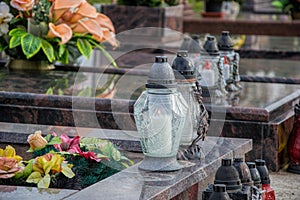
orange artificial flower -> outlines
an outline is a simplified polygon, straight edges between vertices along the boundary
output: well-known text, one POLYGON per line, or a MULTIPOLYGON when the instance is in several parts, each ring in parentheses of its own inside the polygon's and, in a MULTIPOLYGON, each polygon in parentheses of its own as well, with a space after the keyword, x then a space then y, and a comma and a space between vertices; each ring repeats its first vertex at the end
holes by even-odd
POLYGON ((61 38, 61 42, 58 44, 64 44, 68 42, 72 37, 72 30, 68 25, 64 24, 60 24, 56 26, 52 23, 49 23, 49 31, 46 37, 50 38, 54 38, 57 37, 61 38))
MULTIPOLYGON (((100 42, 105 41, 109 43, 114 47, 118 47, 119 44, 115 37, 115 34, 107 29, 105 28, 101 29, 103 30, 103 40, 100 42)), ((97 41, 99 41, 98 39, 97 41)))
POLYGON ((62 17, 63 14, 69 11, 72 13, 76 10, 76 8, 80 6, 84 1, 85 0, 55 0, 54 5, 53 3, 51 11, 52 10, 54 22, 55 22, 62 17))
POLYGON ((89 2, 83 2, 83 3, 79 5, 78 9, 73 14, 71 19, 70 20, 71 23, 75 23, 79 20, 87 17, 88 18, 94 19, 96 18, 98 13, 97 12, 96 8, 88 3, 89 2))
POLYGON ((28 11, 32 9, 34 4, 34 0, 11 0, 10 5, 20 11, 28 11))
POLYGON ((73 31, 76 33, 89 33, 101 39, 102 41, 103 35, 102 30, 100 26, 97 22, 96 20, 87 18, 83 18, 85 19, 79 20, 80 21, 76 24, 74 24, 73 31))
POLYGON ((98 12, 96 19, 96 20, 101 27, 108 28, 110 31, 115 32, 115 30, 112 22, 109 17, 103 14, 99 13, 98 12))

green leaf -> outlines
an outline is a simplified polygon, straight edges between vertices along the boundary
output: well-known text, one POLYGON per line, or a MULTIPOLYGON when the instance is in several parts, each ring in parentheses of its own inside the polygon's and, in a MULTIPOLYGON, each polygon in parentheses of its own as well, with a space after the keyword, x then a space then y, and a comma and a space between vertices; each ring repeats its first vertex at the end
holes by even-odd
POLYGON ((13 177, 13 179, 19 179, 23 177, 23 172, 20 172, 16 173, 13 177))
POLYGON ((47 41, 46 40, 42 40, 42 49, 45 54, 50 62, 51 62, 55 59, 53 46, 47 41))
POLYGON ((31 148, 30 148, 25 152, 31 153, 29 152, 33 152, 35 151, 31 148))
POLYGON ((97 153, 97 157, 103 159, 107 159, 109 157, 100 153, 97 153))
POLYGON ((277 8, 283 9, 283 5, 281 1, 276 0, 272 2, 272 6, 276 7, 277 8))
POLYGON ((35 150, 31 149, 31 147, 25 152, 31 152, 38 151, 44 148, 46 147, 40 147, 33 149, 35 150))
POLYGON ((108 143, 101 148, 101 152, 105 155, 106 155, 112 158, 116 161, 120 161, 121 160, 121 156, 120 152, 114 147, 114 145, 110 142, 108 143))
POLYGON ((26 166, 23 172, 23 177, 25 177, 29 176, 32 172, 33 168, 33 164, 34 160, 32 159, 31 159, 26 166))
POLYGON ((20 37, 24 35, 25 33, 26 35, 26 31, 24 29, 20 28, 14 28, 16 29, 12 29, 9 33, 9 36, 20 37))
POLYGON ((40 38, 28 33, 21 37, 21 44, 23 52, 26 56, 27 59, 31 58, 33 56, 37 53, 38 53, 42 45, 41 39, 40 38))
POLYGON ((21 37, 15 36, 14 36, 10 39, 9 44, 9 48, 14 48, 20 45, 21 43, 21 37))
POLYGON ((73 178, 75 175, 71 168, 69 167, 65 164, 62 166, 62 172, 65 176, 69 178, 73 178))
POLYGON ((49 143, 48 141, 48 145, 61 144, 62 143, 61 139, 57 136, 55 137, 53 137, 49 143))
POLYGON ((102 146, 103 144, 107 144, 108 142, 109 141, 93 137, 89 138, 90 137, 84 137, 86 138, 81 138, 80 143, 81 145, 88 146, 102 146))
POLYGON ((115 148, 113 148, 112 151, 112 156, 114 160, 119 161, 121 160, 121 155, 120 151, 119 151, 115 148))
POLYGON ((60 96, 64 95, 63 89, 62 91, 59 87, 58 91, 58 95, 60 95, 60 96))
POLYGON ((129 166, 127 163, 123 162, 121 162, 121 166, 122 165, 126 168, 130 167, 129 166))
POLYGON ((68 64, 69 60, 69 52, 66 48, 63 54, 62 54, 59 60, 60 61, 66 64, 68 64))
POLYGON ((38 183, 37 187, 40 188, 49 188, 51 178, 49 174, 46 174, 38 183))
POLYGON ((37 184, 42 178, 41 173, 39 172, 32 172, 29 176, 26 181, 28 183, 33 183, 37 184))
POLYGON ((44 138, 48 143, 51 137, 51 134, 47 134, 44 138))
POLYGON ((122 155, 121 158, 121 160, 124 160, 129 162, 131 166, 132 165, 135 163, 133 161, 126 157, 122 155))
POLYGON ((77 46, 81 54, 87 58, 89 58, 92 52, 92 46, 88 40, 80 39, 78 39, 77 42, 77 46))
POLYGON ((115 68, 119 68, 113 57, 104 49, 106 48, 104 48, 99 44, 96 42, 92 40, 90 40, 90 43, 94 45, 102 51, 102 52, 105 56, 112 64, 115 68))
POLYGON ((59 48, 59 52, 58 56, 61 57, 62 57, 66 50, 66 45, 60 45, 59 48))
POLYGON ((53 95, 53 88, 52 87, 48 88, 48 90, 46 92, 47 95, 53 95))

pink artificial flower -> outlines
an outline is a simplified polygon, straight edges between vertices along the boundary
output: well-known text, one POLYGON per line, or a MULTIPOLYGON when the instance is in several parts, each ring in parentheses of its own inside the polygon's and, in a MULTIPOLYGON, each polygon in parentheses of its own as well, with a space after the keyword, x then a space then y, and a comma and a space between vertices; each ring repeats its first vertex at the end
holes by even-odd
POLYGON ((87 159, 95 160, 96 162, 100 162, 101 160, 102 159, 98 158, 95 152, 87 151, 89 152, 80 152, 79 154, 83 157, 87 159))
MULTIPOLYGON (((60 138, 62 141, 62 143, 60 144, 55 144, 54 147, 60 151, 66 151, 70 153, 81 153, 81 150, 79 146, 80 141, 80 137, 78 136, 76 136, 73 138, 68 137, 66 134, 62 134, 61 133, 60 138)), ((54 132, 52 135, 56 135, 54 132)))

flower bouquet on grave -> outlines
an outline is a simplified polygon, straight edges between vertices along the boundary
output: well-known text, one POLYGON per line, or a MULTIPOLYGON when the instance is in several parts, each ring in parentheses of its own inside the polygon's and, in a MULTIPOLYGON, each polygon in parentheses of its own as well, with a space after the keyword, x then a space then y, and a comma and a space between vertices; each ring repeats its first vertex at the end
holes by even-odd
MULTIPOLYGON (((134 163, 118 151, 112 143, 106 140, 102 140, 97 138, 81 138, 78 136, 71 138, 64 134, 60 135, 59 137, 54 133, 43 137, 40 131, 38 131, 33 134, 29 135, 28 140, 30 147, 29 152, 33 152, 34 158, 28 161, 24 161, 13 153, 10 154, 11 159, 16 160, 12 168, 5 168, 6 164, 0 162, 0 169, 4 169, 7 171, 0 171, 3 175, 0 178, 0 184, 36 185, 40 188, 46 188, 50 187, 57 188, 82 189, 118 172, 123 169, 134 163)), ((1 150, 4 151, 15 152, 10 145, 7 150, 1 150)))
MULTIPOLYGON (((112 58, 104 48, 103 43, 107 42, 115 47, 118 45, 114 35, 114 28, 110 18, 103 14, 97 12, 96 9, 85 0, 5 0, 0 3, 0 52, 4 51, 10 57, 10 61, 18 60, 25 61, 32 61, 32 63, 39 63, 50 64, 56 61, 67 64, 75 61, 78 57, 82 55, 88 58, 92 54, 92 50, 98 48, 109 58, 112 63, 116 66, 112 58)), ((32 64, 33 68, 38 65, 32 64)))

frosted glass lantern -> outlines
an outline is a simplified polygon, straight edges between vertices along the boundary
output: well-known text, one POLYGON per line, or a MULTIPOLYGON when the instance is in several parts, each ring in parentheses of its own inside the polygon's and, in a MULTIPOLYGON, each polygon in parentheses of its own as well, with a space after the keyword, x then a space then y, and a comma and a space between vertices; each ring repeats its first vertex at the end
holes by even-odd
POLYGON ((143 92, 134 105, 134 116, 138 133, 140 137, 143 153, 145 157, 143 161, 139 166, 139 169, 150 171, 175 171, 183 167, 177 161, 176 156, 179 149, 180 141, 184 125, 188 107, 182 95, 177 90, 177 86, 172 68, 167 61, 167 57, 163 56, 157 56, 155 62, 151 67, 146 86, 146 91, 143 92))
POLYGON ((196 75, 195 68, 192 61, 189 57, 187 51, 182 50, 177 52, 177 55, 172 64, 172 68, 173 68, 178 87, 177 86, 178 90, 183 96, 188 105, 188 113, 186 117, 185 125, 180 144, 183 145, 191 145, 192 141, 196 138, 199 125, 200 117, 201 113, 200 104, 195 94, 197 92, 196 79, 196 75))
POLYGON ((242 88, 242 87, 239 82, 240 82, 239 67, 239 60, 240 58, 238 53, 234 51, 233 46, 233 42, 228 31, 222 31, 221 35, 219 38, 218 43, 218 47, 220 51, 220 55, 226 59, 224 61, 228 63, 228 70, 225 66, 225 71, 230 71, 229 72, 229 76, 225 78, 227 84, 226 89, 231 92, 235 92, 242 88))
POLYGON ((202 77, 198 77, 199 82, 202 87, 202 88, 206 88, 214 90, 216 98, 217 97, 222 97, 228 93, 225 89, 226 83, 224 77, 224 63, 223 59, 220 55, 219 50, 217 46, 217 43, 214 36, 207 36, 203 47, 204 49, 207 53, 207 55, 203 56, 202 57, 201 62, 202 62, 198 69, 198 70, 202 77))

